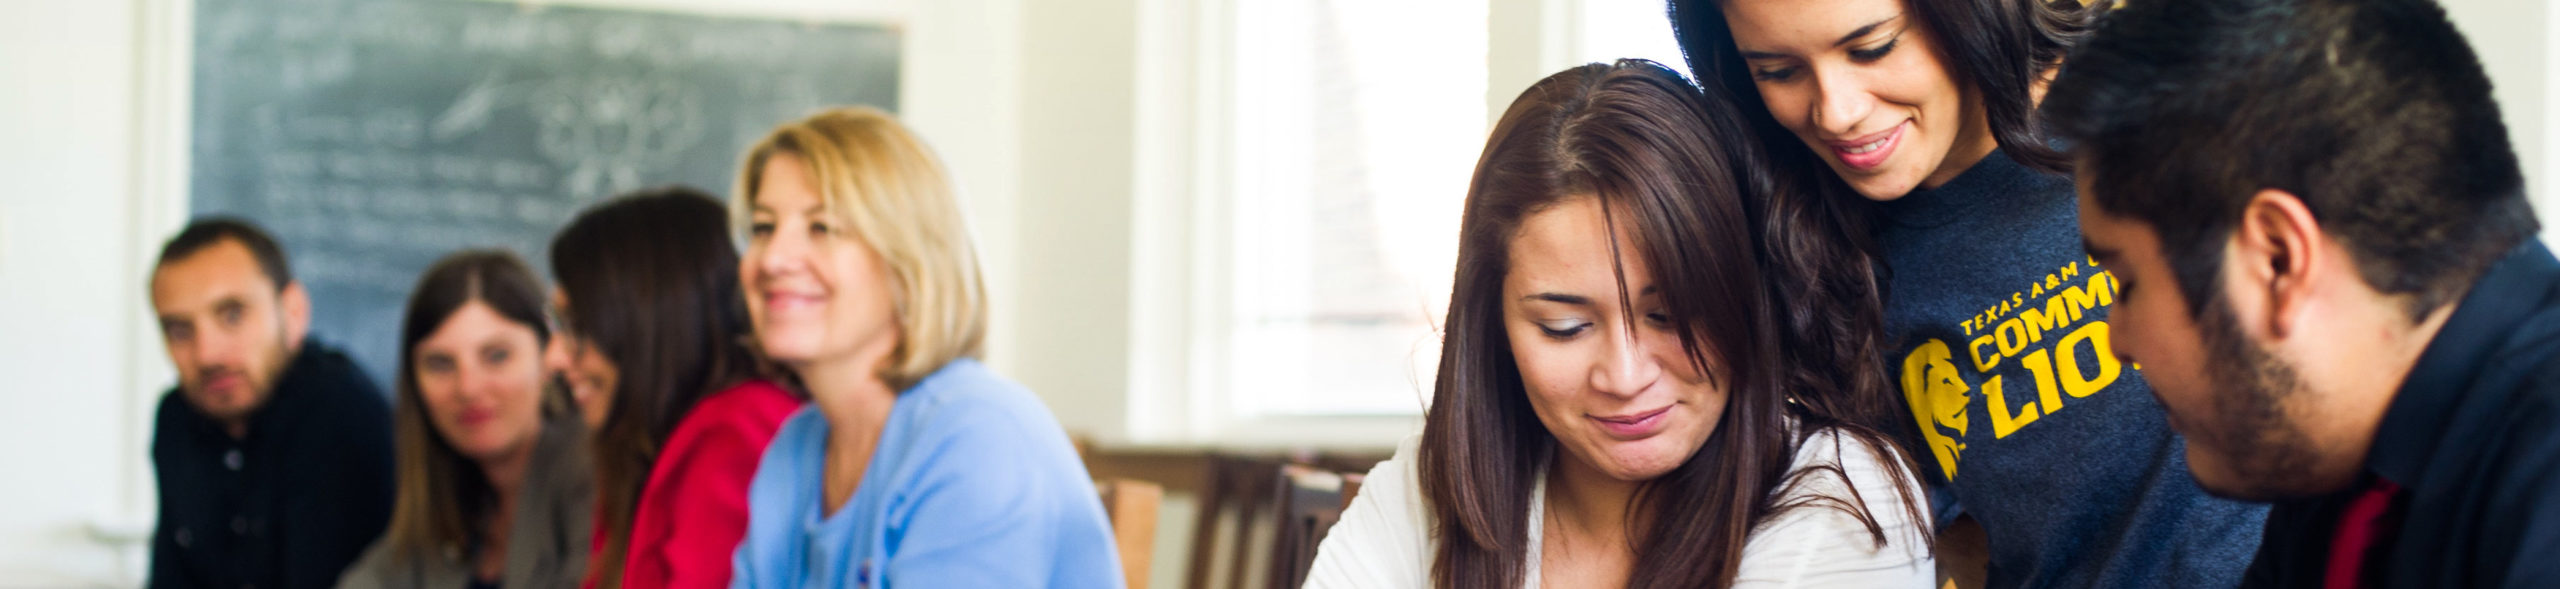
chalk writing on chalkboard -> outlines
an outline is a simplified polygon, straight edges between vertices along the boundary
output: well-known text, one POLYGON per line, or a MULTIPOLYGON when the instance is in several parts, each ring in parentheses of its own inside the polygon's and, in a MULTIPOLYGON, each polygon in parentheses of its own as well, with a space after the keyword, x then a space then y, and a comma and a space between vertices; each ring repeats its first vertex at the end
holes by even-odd
POLYGON ((462 247, 511 248, 544 271, 547 241, 578 209, 618 192, 679 182, 726 194, 743 148, 773 125, 830 105, 863 104, 896 109, 900 35, 886 26, 842 23, 824 24, 451 0, 197 0, 190 209, 196 214, 247 216, 278 234, 314 301, 314 334, 350 350, 389 391, 402 305, 418 274, 436 258, 462 247))

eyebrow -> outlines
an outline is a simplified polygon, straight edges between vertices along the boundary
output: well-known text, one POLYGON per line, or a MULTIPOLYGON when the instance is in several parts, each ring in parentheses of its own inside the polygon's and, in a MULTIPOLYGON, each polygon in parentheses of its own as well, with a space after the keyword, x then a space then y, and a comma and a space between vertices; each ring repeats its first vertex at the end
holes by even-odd
POLYGON ((2090 253, 2092 257, 2100 259, 2102 266, 2105 261, 2117 259, 2121 254, 2118 250, 2099 246, 2092 242, 2084 235, 2081 240, 2084 250, 2090 253))
MULTIPOLYGON (((751 213, 779 214, 783 212, 773 207, 752 200, 747 210, 751 213)), ((825 212, 826 204, 822 202, 805 208, 799 213, 814 216, 825 212)))
MULTIPOLYGON (((1838 47, 1847 45, 1874 32, 1878 28, 1903 18, 1903 14, 1897 14, 1870 23, 1854 29, 1834 42, 1832 47, 1838 47)), ((1768 52, 1742 50, 1741 57, 1746 60, 1771 59, 1790 57, 1787 55, 1768 52)))
MULTIPOLYGON (((1571 305, 1588 306, 1593 304, 1592 299, 1586 296, 1551 292, 1542 292, 1522 296, 1521 301, 1544 301, 1571 305)), ((1659 289, 1655 286, 1647 286, 1639 291, 1638 297, 1648 296, 1657 293, 1659 289)))

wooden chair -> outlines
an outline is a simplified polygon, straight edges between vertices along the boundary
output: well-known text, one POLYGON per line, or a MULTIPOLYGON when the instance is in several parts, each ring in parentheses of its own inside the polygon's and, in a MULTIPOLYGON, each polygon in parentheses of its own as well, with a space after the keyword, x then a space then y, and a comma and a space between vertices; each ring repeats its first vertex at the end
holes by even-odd
POLYGON ((1157 484, 1131 479, 1104 479, 1095 483, 1113 531, 1128 589, 1146 589, 1154 547, 1159 508, 1164 490, 1157 484))
POLYGON ((1206 491, 1202 494, 1200 513, 1195 524, 1193 557, 1187 572, 1186 589, 1212 589, 1210 579, 1212 566, 1222 548, 1230 554, 1227 581, 1219 587, 1244 589, 1251 553, 1253 524, 1273 495, 1267 491, 1278 461, 1263 457, 1222 453, 1211 456, 1206 491), (1230 510, 1236 514, 1233 533, 1228 533, 1221 520, 1230 510))
POLYGON ((1280 520, 1269 571, 1269 588, 1289 588, 1303 585, 1321 542, 1328 531, 1339 519, 1348 502, 1345 495, 1346 479, 1345 474, 1309 465, 1292 463, 1279 467, 1276 504, 1280 520))
POLYGON ((1304 576, 1324 535, 1355 494, 1361 474, 1388 456, 1382 453, 1333 454, 1304 452, 1279 455, 1251 453, 1219 453, 1211 456, 1192 541, 1194 548, 1184 587, 1188 589, 1244 589, 1260 586, 1248 580, 1261 579, 1268 587, 1294 589, 1303 584, 1304 576), (1222 553, 1227 557, 1223 583, 1211 584, 1212 568, 1222 553), (1261 532, 1263 522, 1277 523, 1277 531, 1261 532), (1291 489, 1302 484, 1310 489, 1305 495, 1291 489), (1274 539, 1267 549, 1257 537, 1274 539), (1298 472, 1300 481, 1293 484, 1290 473, 1298 472), (1260 535, 1275 532, 1277 537, 1260 535))

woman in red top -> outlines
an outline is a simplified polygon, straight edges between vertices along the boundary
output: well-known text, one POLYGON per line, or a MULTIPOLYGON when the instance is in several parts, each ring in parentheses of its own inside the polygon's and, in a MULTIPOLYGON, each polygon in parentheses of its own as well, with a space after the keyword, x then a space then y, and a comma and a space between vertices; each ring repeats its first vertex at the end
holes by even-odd
POLYGON ((725 208, 710 196, 690 188, 670 187, 623 196, 582 213, 554 239, 551 255, 559 289, 552 295, 564 337, 554 337, 549 362, 563 375, 594 431, 598 516, 587 586, 600 589, 726 588, 730 581, 731 557, 748 523, 746 491, 769 440, 805 399, 785 388, 759 378, 738 282, 738 255, 728 233, 725 208))

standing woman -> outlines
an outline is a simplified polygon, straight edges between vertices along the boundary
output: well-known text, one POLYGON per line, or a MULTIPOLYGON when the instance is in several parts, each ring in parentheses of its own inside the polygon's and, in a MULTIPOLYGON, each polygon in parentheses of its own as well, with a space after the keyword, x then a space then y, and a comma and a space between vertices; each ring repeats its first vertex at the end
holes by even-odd
POLYGON ((409 300, 402 331, 395 428, 399 475, 390 529, 339 582, 342 589, 556 588, 574 585, 586 569, 594 490, 584 443, 585 429, 564 395, 551 387, 540 356, 551 333, 544 313, 543 290, 532 272, 511 253, 485 250, 451 254, 426 271, 409 300))
POLYGON ((925 145, 888 115, 874 108, 833 109, 779 127, 748 151, 736 190, 749 234, 747 259, 740 270, 760 349, 807 388, 814 405, 791 417, 765 456, 752 491, 752 525, 737 557, 740 588, 916 586, 1108 588, 1123 585, 1114 543, 1091 480, 1056 419, 1035 395, 978 362, 988 310, 976 258, 942 167, 925 145))
MULTIPOLYGON (((1938 527, 1969 515, 1987 538, 1989 586, 2231 586, 2252 558, 2265 509, 2206 496, 2187 472, 2183 449, 2141 376, 2112 352, 2106 316, 2119 287, 2087 256, 2079 234, 2069 162, 2037 131, 2036 104, 2057 65, 2102 10, 2074 0, 1674 0, 1670 16, 1698 79, 1741 97, 1781 176, 1805 179, 1811 190, 1773 192, 1760 207, 1764 225, 1828 229, 1766 234, 1772 260, 1806 269, 1806 279, 1779 283, 1790 351, 1836 364, 1839 388, 1863 399, 1900 399, 1908 442, 1930 472, 1938 527)), ((1950 553, 1973 553, 1984 548, 1950 545, 1950 553)))
POLYGON ((730 557, 747 526, 747 489, 759 458, 784 419, 803 404, 802 397, 758 375, 737 280, 738 259, 724 207, 710 196, 688 188, 670 187, 623 196, 585 211, 560 232, 552 244, 552 266, 560 281, 552 302, 564 324, 549 359, 569 383, 593 426, 599 509, 590 582, 603 589, 716 588, 731 584, 730 557))

